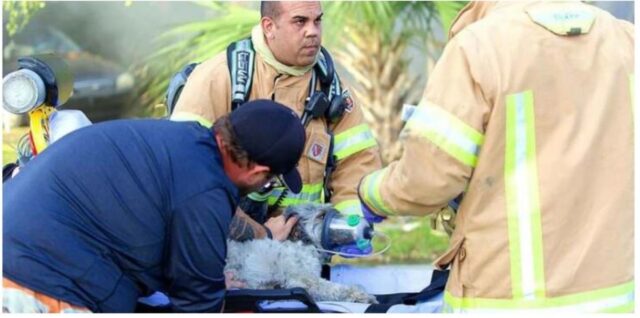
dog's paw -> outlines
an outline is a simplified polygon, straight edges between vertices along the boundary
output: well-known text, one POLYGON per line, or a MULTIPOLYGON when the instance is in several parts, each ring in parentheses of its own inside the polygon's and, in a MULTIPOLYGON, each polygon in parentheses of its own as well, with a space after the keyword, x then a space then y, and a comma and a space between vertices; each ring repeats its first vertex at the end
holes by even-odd
POLYGON ((378 304, 378 302, 375 296, 367 294, 363 294, 357 301, 357 302, 364 303, 374 304, 378 304))
POLYGON ((350 302, 363 303, 378 304, 377 300, 374 296, 369 294, 365 292, 359 288, 354 287, 349 290, 347 297, 350 302))
POLYGON ((244 281, 239 279, 237 274, 233 271, 226 271, 224 272, 225 280, 225 285, 227 289, 236 289, 247 288, 247 283, 244 281))

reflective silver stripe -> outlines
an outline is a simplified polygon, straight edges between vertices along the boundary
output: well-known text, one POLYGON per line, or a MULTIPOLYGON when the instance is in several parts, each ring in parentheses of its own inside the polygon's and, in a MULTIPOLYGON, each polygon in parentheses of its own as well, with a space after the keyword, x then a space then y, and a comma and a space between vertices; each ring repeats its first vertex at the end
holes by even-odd
MULTIPOLYGON (((299 194, 295 194, 287 190, 287 194, 280 203, 280 206, 286 206, 311 202, 321 203, 323 198, 323 189, 322 184, 313 184, 309 185, 303 185, 303 188, 299 194)), ((273 189, 269 194, 268 201, 268 205, 273 205, 280 197, 284 190, 284 188, 281 187, 273 189)))
POLYGON ((367 124, 361 124, 336 135, 335 138, 334 153, 338 160, 344 159, 345 158, 360 151, 377 145, 376 141, 367 124))
POLYGON ((335 209, 339 210, 343 215, 357 215, 362 216, 363 214, 361 207, 361 204, 359 200, 355 199, 356 200, 346 200, 338 203, 334 205, 335 209))
POLYGON ((532 91, 524 92, 507 96, 506 111, 505 174, 505 187, 507 214, 508 218, 509 248, 511 267, 512 292, 515 298, 533 299, 545 297, 544 258, 542 246, 541 216, 539 199, 535 136, 534 104, 532 91))
POLYGON ((381 188, 384 177, 388 170, 388 167, 373 172, 363 178, 359 187, 359 192, 362 197, 362 201, 368 205, 368 207, 372 209, 375 214, 382 215, 390 215, 395 214, 385 204, 382 198, 381 192, 381 188))
POLYGON ((175 112, 171 115, 170 120, 173 121, 179 122, 184 121, 195 121, 199 123, 201 125, 208 128, 212 127, 213 123, 210 121, 199 115, 191 113, 185 112, 175 112))
POLYGON ((444 300, 444 311, 449 312, 480 313, 503 313, 507 312, 512 313, 522 312, 545 313, 575 313, 579 312, 586 313, 609 312, 633 312, 635 298, 634 281, 623 284, 601 289, 555 297, 548 298, 526 299, 522 298, 518 299, 461 298, 452 296, 448 291, 445 291, 444 300))
POLYGON ((414 110, 405 127, 402 134, 407 134, 413 131, 426 138, 435 144, 444 151, 466 165, 475 167, 480 148, 484 141, 484 135, 439 107, 427 103, 421 105, 414 110))

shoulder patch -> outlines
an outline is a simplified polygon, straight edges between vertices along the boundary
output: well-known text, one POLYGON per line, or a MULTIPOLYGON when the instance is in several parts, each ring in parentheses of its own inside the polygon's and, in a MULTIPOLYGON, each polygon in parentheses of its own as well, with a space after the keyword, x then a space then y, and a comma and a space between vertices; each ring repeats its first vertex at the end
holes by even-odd
POLYGON ((342 93, 342 97, 344 102, 345 108, 345 112, 350 113, 352 112, 354 105, 354 103, 349 91, 348 90, 344 90, 342 93))
POLYGON ((310 147, 309 148, 307 155, 308 157, 320 162, 324 161, 323 160, 326 149, 326 147, 322 144, 318 142, 314 141, 310 147))

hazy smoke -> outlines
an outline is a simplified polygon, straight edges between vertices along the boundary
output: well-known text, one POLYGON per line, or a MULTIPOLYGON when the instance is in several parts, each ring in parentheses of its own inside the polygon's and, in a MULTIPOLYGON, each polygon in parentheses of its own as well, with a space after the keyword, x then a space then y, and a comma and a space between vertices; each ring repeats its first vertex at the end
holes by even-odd
POLYGON ((50 25, 57 27, 77 42, 82 48, 111 60, 118 62, 126 68, 136 59, 143 57, 152 52, 154 44, 153 40, 159 35, 175 26, 194 21, 201 21, 213 18, 211 10, 206 9, 191 2, 142 2, 134 1, 128 6, 122 1, 99 1, 95 2, 77 1, 70 2, 47 2, 45 7, 33 17, 33 21, 50 25))

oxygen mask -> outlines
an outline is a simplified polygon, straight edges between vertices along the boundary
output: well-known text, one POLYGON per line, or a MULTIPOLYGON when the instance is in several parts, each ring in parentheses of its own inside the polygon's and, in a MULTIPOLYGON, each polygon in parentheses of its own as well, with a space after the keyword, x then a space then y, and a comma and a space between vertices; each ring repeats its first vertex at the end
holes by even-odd
MULTIPOLYGON (((292 231, 289 239, 302 241, 307 244, 313 244, 321 252, 349 257, 365 257, 372 256, 371 251, 371 241, 375 236, 386 237, 381 233, 376 233, 372 225, 363 218, 357 215, 343 215, 328 204, 323 205, 317 204, 305 204, 290 207, 284 212, 286 216, 297 215, 299 219, 297 224, 292 231), (343 251, 348 247, 348 252, 343 251)), ((372 255, 378 255, 389 249, 390 243, 387 238, 388 245, 381 251, 377 252, 372 255)))

